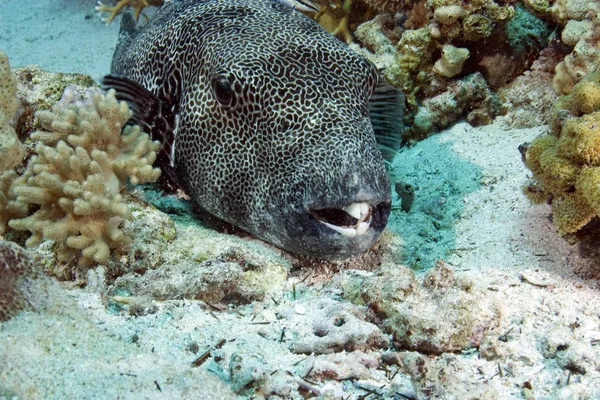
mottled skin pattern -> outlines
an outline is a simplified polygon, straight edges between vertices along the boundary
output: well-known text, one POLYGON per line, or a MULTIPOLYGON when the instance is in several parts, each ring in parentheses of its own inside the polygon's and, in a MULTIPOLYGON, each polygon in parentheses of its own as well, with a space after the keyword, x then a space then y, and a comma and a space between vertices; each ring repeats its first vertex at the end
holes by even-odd
POLYGON ((383 160, 377 147, 368 113, 367 102, 377 83, 377 71, 373 65, 323 30, 313 21, 298 12, 269 0, 172 0, 167 2, 149 24, 129 34, 123 33, 114 56, 111 72, 139 82, 161 100, 170 104, 178 117, 174 142, 174 164, 179 180, 198 204, 210 213, 278 246, 297 253, 324 258, 343 258, 363 252, 373 244, 385 226, 389 213, 390 191, 383 160), (309 213, 309 209, 340 208, 361 200, 373 206, 373 221, 366 234, 352 238, 341 235, 315 220, 309 213), (215 83, 226 79, 235 92, 229 105, 219 101, 219 90, 215 83))

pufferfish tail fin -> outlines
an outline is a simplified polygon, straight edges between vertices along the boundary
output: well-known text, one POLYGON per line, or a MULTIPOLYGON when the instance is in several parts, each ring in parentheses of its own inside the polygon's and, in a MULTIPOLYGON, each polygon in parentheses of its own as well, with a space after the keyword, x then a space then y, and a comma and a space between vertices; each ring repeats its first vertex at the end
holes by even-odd
POLYGON ((103 89, 115 89, 117 100, 126 102, 132 110, 133 115, 129 122, 138 125, 149 134, 152 140, 160 141, 161 145, 155 164, 161 168, 165 177, 169 180, 172 185, 179 186, 174 169, 175 162, 174 155, 176 120, 176 111, 172 105, 158 98, 152 93, 137 82, 125 77, 114 75, 106 75, 102 80, 103 89))
POLYGON ((405 106, 405 97, 402 91, 392 86, 380 72, 378 84, 369 101, 369 110, 372 124, 377 142, 381 152, 387 165, 390 165, 396 153, 401 147, 403 139, 402 135, 404 130, 403 113, 405 106))

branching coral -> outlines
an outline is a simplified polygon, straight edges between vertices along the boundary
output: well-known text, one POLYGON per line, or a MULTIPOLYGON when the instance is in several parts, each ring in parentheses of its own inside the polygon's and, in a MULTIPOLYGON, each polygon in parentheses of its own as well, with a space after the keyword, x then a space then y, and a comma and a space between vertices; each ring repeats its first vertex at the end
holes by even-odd
POLYGON ((11 189, 16 199, 8 201, 10 207, 40 207, 32 215, 9 221, 9 227, 18 230, 28 230, 33 234, 26 242, 27 246, 34 246, 45 240, 51 240, 57 243, 57 256, 59 261, 78 259, 79 265, 107 262, 111 249, 127 247, 132 241, 119 227, 128 214, 128 208, 119 192, 125 187, 127 180, 134 184, 158 180, 160 170, 152 167, 159 144, 153 141, 137 126, 124 126, 132 115, 126 103, 116 101, 114 90, 105 95, 93 91, 87 102, 65 106, 55 105, 52 111, 41 111, 36 114, 45 130, 32 133, 32 139, 39 141, 35 149, 37 155, 31 159, 24 174, 13 181, 11 189))
POLYGON ((560 234, 570 234, 578 231, 600 214, 600 71, 589 75, 581 82, 574 86, 571 95, 561 97, 555 102, 552 113, 552 134, 539 137, 528 147, 525 156, 525 164, 533 172, 534 181, 525 188, 526 194, 536 203, 547 201, 552 204, 553 222, 560 234))
MULTIPOLYGON (((14 129, 10 126, 9 121, 13 116, 17 110, 19 103, 16 97, 16 81, 14 76, 11 72, 7 55, 0 50, 0 174, 4 171, 12 168, 22 161, 24 153, 23 148, 17 137, 14 129)), ((2 209, 0 204, 0 211, 2 209)))
POLYGON ((151 6, 160 6, 163 2, 163 0, 119 0, 115 6, 108 6, 99 1, 96 10, 102 12, 108 12, 111 14, 102 20, 108 25, 119 13, 121 13, 123 8, 129 6, 133 7, 134 11, 134 16, 137 21, 141 12, 142 12, 144 8, 151 6))

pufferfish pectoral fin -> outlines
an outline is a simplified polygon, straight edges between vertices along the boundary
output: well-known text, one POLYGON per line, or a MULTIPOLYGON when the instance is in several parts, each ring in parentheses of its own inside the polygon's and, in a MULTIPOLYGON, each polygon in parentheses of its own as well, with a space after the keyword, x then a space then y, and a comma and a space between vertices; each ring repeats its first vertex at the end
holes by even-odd
POLYGON ((163 173, 170 183, 176 186, 180 186, 177 181, 174 170, 175 163, 173 150, 175 145, 176 111, 173 105, 158 98, 152 93, 137 82, 128 78, 115 75, 106 75, 101 82, 105 89, 114 89, 118 100, 127 102, 133 113, 130 123, 139 125, 142 129, 150 135, 151 139, 159 141, 161 145, 156 164, 161 167, 163 173))
POLYGON ((404 130, 403 113, 405 106, 405 96, 400 90, 392 86, 382 74, 380 74, 377 86, 369 101, 369 110, 372 124, 377 142, 386 163, 390 163, 402 144, 402 135, 404 130))

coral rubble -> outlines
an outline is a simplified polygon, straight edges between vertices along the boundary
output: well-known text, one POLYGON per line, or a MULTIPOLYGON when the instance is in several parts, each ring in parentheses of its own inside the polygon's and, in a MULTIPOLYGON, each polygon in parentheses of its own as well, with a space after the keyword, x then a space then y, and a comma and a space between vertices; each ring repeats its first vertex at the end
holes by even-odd
POLYGON ((600 215, 600 192, 598 188, 600 183, 600 71, 587 76, 584 80, 574 86, 570 95, 560 97, 554 104, 551 119, 551 134, 541 136, 523 148, 525 165, 533 172, 533 181, 525 188, 525 192, 534 203, 548 202, 552 205, 553 215, 553 222, 560 234, 571 234, 578 231, 600 215))
POLYGON ((438 354, 478 347, 486 334, 499 326, 501 317, 498 304, 485 299, 481 292, 473 290, 471 282, 457 278, 449 266, 441 261, 423 277, 423 282, 418 282, 413 273, 405 267, 384 265, 371 276, 348 273, 340 278, 345 298, 357 304, 366 305, 380 318, 384 319, 383 324, 392 337, 396 349, 417 351, 438 354))

